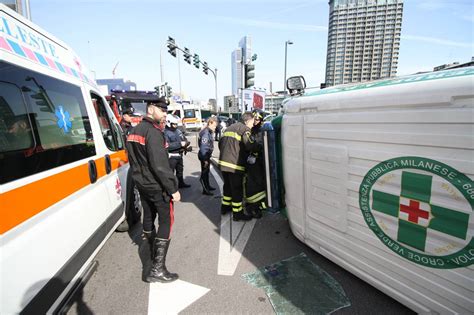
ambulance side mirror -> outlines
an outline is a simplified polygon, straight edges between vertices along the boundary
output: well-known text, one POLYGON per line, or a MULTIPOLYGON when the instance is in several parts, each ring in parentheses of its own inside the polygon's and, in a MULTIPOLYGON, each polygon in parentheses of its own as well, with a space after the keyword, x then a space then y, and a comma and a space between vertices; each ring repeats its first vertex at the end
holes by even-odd
POLYGON ((288 78, 286 84, 287 84, 287 88, 291 96, 298 95, 300 95, 304 93, 304 89, 306 88, 306 84, 305 80, 303 76, 295 76, 288 78))

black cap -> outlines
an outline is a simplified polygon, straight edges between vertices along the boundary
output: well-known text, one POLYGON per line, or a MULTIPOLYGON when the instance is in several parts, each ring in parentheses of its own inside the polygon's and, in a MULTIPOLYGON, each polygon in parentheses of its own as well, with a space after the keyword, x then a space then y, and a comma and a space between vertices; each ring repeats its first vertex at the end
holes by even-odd
POLYGON ((135 114, 134 113, 135 111, 133 107, 129 107, 125 108, 122 112, 122 116, 123 115, 127 114, 131 116, 135 114))
POLYGON ((159 99, 150 101, 147 102, 147 106, 151 106, 152 105, 166 110, 168 106, 168 102, 166 98, 164 97, 160 97, 159 99))

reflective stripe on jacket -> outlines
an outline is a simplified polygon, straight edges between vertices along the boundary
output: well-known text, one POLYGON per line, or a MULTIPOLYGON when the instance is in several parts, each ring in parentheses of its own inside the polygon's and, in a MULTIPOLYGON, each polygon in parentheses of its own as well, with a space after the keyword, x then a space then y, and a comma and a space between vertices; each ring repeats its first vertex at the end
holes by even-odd
POLYGON ((218 163, 220 166, 221 171, 234 173, 237 172, 245 172, 245 166, 247 158, 250 153, 259 151, 261 146, 253 138, 251 134, 251 129, 242 123, 238 122, 228 127, 222 135, 222 137, 219 142, 220 155, 218 163))

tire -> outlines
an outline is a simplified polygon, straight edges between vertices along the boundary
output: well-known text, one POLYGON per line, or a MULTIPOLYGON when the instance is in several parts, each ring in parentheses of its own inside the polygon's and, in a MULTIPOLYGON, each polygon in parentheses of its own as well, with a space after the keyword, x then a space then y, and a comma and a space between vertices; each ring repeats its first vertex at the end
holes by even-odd
POLYGON ((141 221, 142 207, 138 190, 135 185, 130 172, 129 172, 127 180, 127 189, 126 212, 126 216, 130 227, 137 223, 141 221))

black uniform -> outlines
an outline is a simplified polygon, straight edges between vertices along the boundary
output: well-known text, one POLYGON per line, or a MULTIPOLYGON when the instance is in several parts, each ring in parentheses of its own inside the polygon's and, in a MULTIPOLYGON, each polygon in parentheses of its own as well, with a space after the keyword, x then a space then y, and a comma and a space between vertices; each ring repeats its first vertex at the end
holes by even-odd
POLYGON ((200 180, 203 187, 203 193, 205 194, 212 195, 211 190, 214 190, 214 188, 210 186, 209 177, 210 165, 210 161, 214 147, 213 134, 211 130, 207 127, 200 131, 198 138, 198 143, 199 147, 198 158, 201 163, 201 175, 200 180))
POLYGON ((261 210, 266 209, 266 205, 265 201, 266 197, 265 168, 263 145, 263 133, 261 129, 261 125, 257 125, 252 128, 251 133, 257 143, 261 144, 261 149, 257 152, 252 153, 250 157, 247 159, 246 170, 247 179, 246 180, 246 198, 247 210, 255 216, 257 217, 261 216, 257 210, 261 210))
POLYGON ((127 146, 129 159, 132 172, 132 176, 139 191, 144 212, 143 223, 144 232, 148 233, 154 230, 154 221, 158 213, 158 226, 157 237, 161 239, 169 239, 172 225, 174 220, 173 205, 171 195, 178 190, 176 179, 169 165, 168 158, 168 154, 165 148, 165 140, 159 125, 150 118, 144 117, 140 124, 134 128, 127 138, 127 146))
POLYGON ((243 194, 243 178, 245 171, 245 166, 248 155, 252 152, 259 151, 260 145, 252 138, 251 131, 245 124, 239 122, 232 125, 226 129, 219 142, 220 156, 218 161, 224 180, 224 188, 221 212, 225 213, 232 210, 234 214, 242 212, 243 208, 242 204, 243 194))
POLYGON ((126 137, 128 136, 133 128, 132 124, 128 122, 123 119, 122 119, 120 123, 120 125, 126 137))
POLYGON ((190 186, 184 183, 183 174, 184 168, 183 159, 183 155, 184 149, 181 142, 183 141, 188 142, 182 131, 177 128, 174 128, 166 126, 164 132, 165 138, 168 144, 169 159, 169 163, 171 168, 176 174, 177 180, 178 178, 179 188, 189 187, 190 186))

